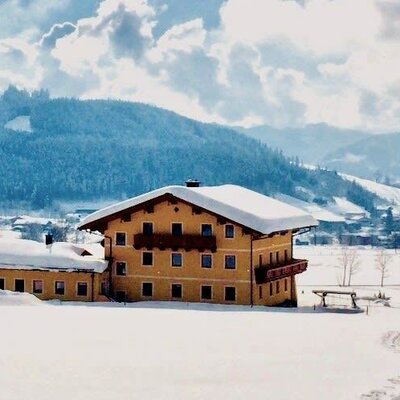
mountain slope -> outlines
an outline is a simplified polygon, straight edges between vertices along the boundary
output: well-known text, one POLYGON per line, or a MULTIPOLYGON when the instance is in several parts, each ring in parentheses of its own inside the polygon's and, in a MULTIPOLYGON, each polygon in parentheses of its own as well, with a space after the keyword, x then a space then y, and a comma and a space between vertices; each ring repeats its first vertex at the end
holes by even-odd
POLYGON ((391 204, 396 205, 394 206, 400 207, 400 188, 395 187, 379 183, 369 180, 356 177, 351 175, 345 174, 340 174, 341 176, 350 181, 354 181, 365 189, 375 194, 381 198, 387 200, 391 204))
POLYGON ((238 129, 243 133, 254 138, 258 139, 272 148, 281 149, 287 156, 294 157, 298 157, 301 161, 315 165, 323 161, 325 156, 331 152, 365 138, 371 136, 363 132, 351 130, 344 130, 332 127, 322 124, 310 125, 304 128, 282 129, 277 129, 267 126, 262 126, 245 129, 238 129))
POLYGON ((206 184, 235 183, 268 194, 280 192, 312 200, 316 197, 330 197, 334 194, 346 197, 368 209, 373 208, 375 196, 353 183, 344 180, 335 173, 321 170, 310 171, 292 163, 281 154, 250 138, 225 127, 197 122, 168 111, 142 104, 102 100, 82 101, 71 99, 47 99, 44 93, 30 95, 13 92, 0 98, 0 114, 4 120, 0 133, 0 201, 28 201, 39 208, 48 205, 54 200, 96 199, 105 198, 121 199, 168 184, 181 184, 189 177, 197 178, 206 184), (14 118, 21 114, 30 116, 32 132, 26 136, 4 128, 8 118, 14 118), (6 104, 6 110, 1 110, 1 104, 6 104))
POLYGON ((322 164, 331 169, 336 169, 340 171, 365 178, 382 180, 386 177, 393 181, 400 181, 400 133, 395 133, 391 134, 384 134, 371 136, 335 150, 325 155, 322 164))

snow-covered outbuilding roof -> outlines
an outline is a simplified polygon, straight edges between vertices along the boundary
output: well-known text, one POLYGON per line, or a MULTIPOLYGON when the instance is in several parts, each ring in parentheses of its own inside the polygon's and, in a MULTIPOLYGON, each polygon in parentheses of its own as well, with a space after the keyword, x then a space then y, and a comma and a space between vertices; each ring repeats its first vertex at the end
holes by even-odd
POLYGON ((318 225, 318 223, 309 213, 285 203, 240 186, 228 184, 227 185, 202 187, 167 186, 115 204, 100 210, 86 217, 77 228, 86 229, 95 226, 98 221, 105 220, 126 210, 168 194, 221 216, 263 234, 268 234, 285 230, 296 229, 318 225))
POLYGON ((77 245, 65 242, 56 242, 49 246, 35 241, 9 238, 2 238, 0 241, 0 269, 36 269, 62 271, 72 271, 103 272, 107 267, 107 261, 102 258, 103 253, 103 249, 100 244, 94 245, 90 245, 90 249, 85 247, 85 245, 77 245), (89 253, 93 255, 81 255, 89 253))
POLYGON ((345 219, 343 216, 336 214, 314 203, 309 203, 293 197, 286 195, 282 194, 278 194, 276 198, 293 206, 301 209, 311 214, 316 220, 324 222, 339 223, 344 223, 345 219))

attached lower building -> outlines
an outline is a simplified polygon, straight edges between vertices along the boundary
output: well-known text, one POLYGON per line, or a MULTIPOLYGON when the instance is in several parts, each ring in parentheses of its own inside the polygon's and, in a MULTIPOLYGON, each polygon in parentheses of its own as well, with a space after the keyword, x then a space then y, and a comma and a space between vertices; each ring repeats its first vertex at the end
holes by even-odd
POLYGON ((166 300, 252 305, 264 305, 297 304, 295 275, 307 270, 307 260, 293 259, 293 236, 317 225, 315 219, 306 212, 274 199, 236 185, 226 185, 210 187, 201 187, 191 181, 188 186, 168 186, 133 198, 98 211, 90 215, 80 224, 79 229, 101 232, 104 236, 105 250, 104 258, 110 265, 109 276, 109 295, 117 301, 166 300))
POLYGON ((108 263, 103 257, 98 257, 93 253, 102 251, 101 244, 85 246, 75 245, 71 243, 55 243, 48 245, 30 240, 12 239, 2 239, 0 241, 0 290, 6 290, 31 293, 43 300, 57 299, 65 301, 107 301, 109 275, 107 271, 108 263))

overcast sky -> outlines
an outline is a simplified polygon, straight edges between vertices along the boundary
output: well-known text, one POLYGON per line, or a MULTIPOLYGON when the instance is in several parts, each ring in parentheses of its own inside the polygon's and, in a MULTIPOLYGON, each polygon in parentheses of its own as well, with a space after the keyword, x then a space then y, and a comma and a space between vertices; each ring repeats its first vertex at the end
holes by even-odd
POLYGON ((337 127, 361 129, 373 132, 400 131, 400 0, 133 0, 0 0, 0 92, 10 84, 29 89, 48 88, 52 96, 74 96, 82 98, 114 98, 150 103, 202 121, 247 126, 266 124, 276 127, 294 127, 323 122, 337 127))

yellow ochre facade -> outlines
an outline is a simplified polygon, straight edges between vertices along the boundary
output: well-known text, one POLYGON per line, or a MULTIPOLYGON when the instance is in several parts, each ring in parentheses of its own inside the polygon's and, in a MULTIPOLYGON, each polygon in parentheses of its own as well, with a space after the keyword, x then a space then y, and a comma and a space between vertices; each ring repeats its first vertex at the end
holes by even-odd
POLYGON ((102 230, 105 236, 105 249, 106 257, 111 260, 111 296, 118 301, 132 302, 146 300, 197 302, 250 305, 295 305, 297 301, 294 273, 284 274, 278 272, 284 267, 300 261, 303 271, 307 265, 306 260, 292 260, 292 231, 288 230, 264 236, 257 233, 237 223, 174 197, 159 200, 135 209, 108 220, 102 230), (276 270, 281 277, 271 279, 257 279, 256 272, 263 274, 263 269, 268 270, 276 270), (208 249, 209 243, 201 243, 205 232, 215 240, 215 246, 208 249), (196 243, 182 246, 188 236, 196 243))
POLYGON ((25 292, 33 294, 42 300, 49 300, 56 299, 64 301, 109 301, 109 299, 103 294, 108 283, 108 273, 82 272, 67 272, 43 270, 30 270, 14 268, 1 268, 1 261, 0 264, 0 289, 15 291, 25 292))

